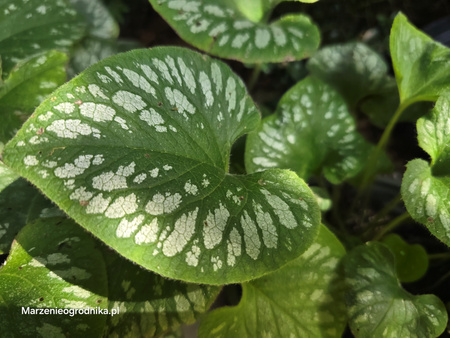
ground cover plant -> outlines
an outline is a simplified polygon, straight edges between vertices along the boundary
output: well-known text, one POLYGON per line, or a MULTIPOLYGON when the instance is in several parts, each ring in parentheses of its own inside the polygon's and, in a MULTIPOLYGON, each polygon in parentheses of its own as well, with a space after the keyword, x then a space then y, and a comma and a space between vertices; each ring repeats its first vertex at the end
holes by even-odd
MULTIPOLYGON (((184 325, 198 322, 198 337, 437 337, 447 332, 449 294, 445 287, 450 277, 450 50, 414 26, 402 12, 395 13, 389 35, 390 61, 360 40, 321 45, 320 27, 305 13, 290 12, 284 0, 242 1, 150 0, 150 5, 188 43, 201 51, 168 45, 142 49, 139 42, 118 38, 123 6, 120 1, 0 0, 0 252, 3 261, 0 271, 0 337, 138 337, 189 336, 184 325), (388 147, 400 121, 416 128, 409 142, 419 144, 419 155, 395 161, 388 147), (278 71, 296 82, 277 97, 274 105, 267 104, 257 94, 263 76, 274 76, 278 71), (380 131, 375 139, 361 128, 362 121, 380 131), (243 64, 252 71, 246 83, 233 68, 244 69, 243 64), (386 189, 384 181, 397 175, 399 185, 386 189)), ((304 0, 294 4, 311 8, 320 4, 304 0)))

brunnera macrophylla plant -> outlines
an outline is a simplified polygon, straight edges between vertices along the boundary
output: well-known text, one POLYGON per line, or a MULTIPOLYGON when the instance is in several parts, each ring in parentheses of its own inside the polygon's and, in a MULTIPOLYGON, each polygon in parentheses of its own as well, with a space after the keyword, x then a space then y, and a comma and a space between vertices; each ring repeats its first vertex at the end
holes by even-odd
MULTIPOLYGON (((32 24, 45 30, 45 21, 35 16, 62 10, 88 32, 75 52, 53 51, 56 41, 34 54, 18 31, 0 38, 0 47, 12 45, 21 39, 25 44, 16 57, 0 51, 10 63, 0 85, 1 118, 12 123, 2 125, 2 141, 7 141, 0 164, 0 253, 10 254, 0 270, 0 335, 8 337, 108 336, 163 336, 200 319, 199 337, 232 337, 287 336, 340 337, 348 324, 355 337, 392 336, 438 337, 445 329, 448 315, 442 300, 433 295, 412 295, 400 283, 414 281, 426 274, 428 255, 422 246, 409 245, 401 237, 383 236, 408 216, 423 224, 440 240, 449 245, 450 221, 448 195, 449 187, 450 74, 448 70, 450 51, 413 27, 402 13, 396 16, 389 41, 396 78, 389 76, 384 60, 366 46, 356 43, 322 48, 308 62, 309 75, 283 95, 274 114, 263 119, 241 79, 225 63, 187 49, 172 47, 135 50, 99 61, 61 87, 65 61, 70 57, 73 70, 90 64, 78 54, 86 45, 108 45, 118 29, 101 5, 83 6, 86 1, 59 1, 55 8, 49 0, 41 5, 23 0, 32 24), (326 210, 346 216, 352 211, 340 210, 334 189, 332 204, 325 189, 348 181, 360 188, 356 199, 365 199, 376 174, 389 167, 384 149, 397 119, 417 120, 417 129, 420 146, 431 156, 431 163, 417 158, 408 163, 401 191, 408 213, 374 227, 360 219, 364 232, 358 239, 335 218, 327 218, 326 210), (369 144, 356 130, 354 109, 361 109, 376 125, 387 125, 378 145, 369 144), (207 312, 223 285, 241 282, 242 296, 238 305, 207 312), (230 154, 235 141, 246 134, 245 174, 230 173, 230 154), (11 119, 23 104, 21 119, 25 119, 36 104, 40 105, 16 133, 22 121, 11 119), (69 315, 69 310, 96 309, 91 315, 69 315), (323 176, 321 187, 311 187, 306 183, 323 176), (32 315, 45 308, 49 316, 32 315), (436 103, 431 112, 423 101, 436 103)), ((235 1, 151 0, 152 5, 188 42, 213 55, 255 63, 300 59, 312 55, 319 45, 319 30, 305 15, 289 15, 269 24, 270 11, 281 1, 235 1)), ((6 23, 11 14, 26 17, 17 4, 0 2, 6 23)), ((82 38, 74 32, 70 44, 82 38)))

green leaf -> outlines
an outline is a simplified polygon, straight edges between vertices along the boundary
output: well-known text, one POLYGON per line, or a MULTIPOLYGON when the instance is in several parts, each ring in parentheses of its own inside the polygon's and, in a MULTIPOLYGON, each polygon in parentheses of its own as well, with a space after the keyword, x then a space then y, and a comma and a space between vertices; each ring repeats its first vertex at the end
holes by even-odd
MULTIPOLYGON (((17 179, 19 178, 19 176, 7 167, 0 160, 0 191, 1 191, 17 179)), ((2 151, 2 149, 0 149, 0 154, 2 151)))
POLYGON ((84 32, 84 22, 81 16, 64 0, 57 1, 51 0, 30 1, 28 0, 0 0, 0 54, 2 58, 3 66, 3 77, 5 78, 16 64, 21 60, 26 59, 36 54, 54 49, 67 52, 73 43, 81 38, 84 32))
POLYGON ((324 189, 319 187, 310 187, 313 192, 315 196, 320 209, 323 213, 331 209, 332 205, 332 200, 327 190, 324 189))
POLYGON ((88 24, 88 31, 90 36, 99 38, 104 39, 108 39, 117 38, 119 34, 119 25, 115 20, 101 0, 68 0, 71 4, 85 19, 88 24))
POLYGON ((303 253, 313 241, 318 231, 320 212, 310 188, 293 173, 286 170, 272 170, 245 176, 235 176, 227 173, 231 145, 240 136, 256 127, 259 122, 259 115, 241 80, 224 64, 186 49, 165 47, 148 50, 136 50, 101 61, 59 89, 37 109, 18 134, 5 148, 4 161, 31 181, 72 218, 122 255, 143 266, 167 277, 200 283, 221 284, 245 281, 273 271, 303 253), (46 132, 39 136, 40 144, 29 143, 40 127, 46 132))
POLYGON ((269 24, 266 20, 275 1, 259 0, 246 1, 206 0, 202 2, 191 0, 149 0, 157 12, 175 29, 182 39, 202 50, 214 55, 224 58, 235 59, 243 62, 254 63, 279 62, 299 60, 309 56, 317 49, 320 42, 320 35, 318 29, 307 16, 299 14, 287 15, 269 24))
POLYGON ((387 65, 381 56, 366 45, 362 43, 348 43, 330 46, 320 49, 308 62, 307 66, 310 72, 315 76, 334 87, 344 98, 352 109, 356 106, 360 100, 380 90, 390 78, 387 75, 387 65))
POLYGON ((441 241, 450 246, 450 212, 449 208, 450 200, 450 150, 450 97, 447 95, 439 98, 434 109, 427 115, 418 120, 417 125, 419 145, 430 154, 432 161, 430 166, 426 161, 419 159, 412 160, 407 165, 407 169, 403 177, 401 191, 407 210, 415 220, 423 224, 441 241))
POLYGON ((390 39, 390 48, 396 79, 400 94, 400 100, 402 104, 412 103, 418 101, 435 101, 443 90, 449 86, 450 78, 450 49, 435 41, 409 23, 405 15, 399 13, 396 17, 392 27, 390 39))
POLYGON ((371 147, 355 129, 355 121, 348 111, 346 104, 340 95, 328 85, 315 78, 306 78, 298 83, 281 98, 275 114, 264 119, 258 130, 248 136, 246 152, 246 167, 248 172, 260 171, 269 168, 283 168, 295 170, 301 178, 308 179, 311 175, 323 173, 330 182, 336 184, 357 174, 366 160, 371 147))
POLYGON ((127 260, 122 258, 110 250, 103 250, 106 259, 109 279, 109 310, 118 309, 118 314, 108 318, 107 329, 104 334, 105 337, 123 337, 127 336, 136 337, 159 337, 164 333, 174 329, 183 324, 192 324, 198 319, 199 315, 207 311, 220 291, 220 287, 191 284, 187 284, 167 279, 143 269, 127 260))
POLYGON ((417 128, 419 145, 429 154, 432 160, 431 163, 433 174, 437 176, 450 176, 450 91, 447 94, 439 98, 433 110, 428 114, 417 121, 417 128))
POLYGON ((433 235, 450 247, 450 215, 449 206, 450 200, 449 196, 450 186, 450 179, 449 175, 443 176, 434 176, 430 167, 426 161, 419 159, 411 160, 407 165, 407 169, 403 177, 401 190, 403 199, 406 207, 413 219, 425 225, 433 235))
POLYGON ((382 242, 391 250, 395 257, 396 274, 401 282, 412 282, 417 280, 424 276, 428 268, 429 262, 427 253, 424 247, 419 244, 409 244, 403 240, 403 238, 396 234, 390 234, 383 238, 382 242))
POLYGON ((263 337, 267 336, 280 337, 340 337, 346 325, 345 307, 343 295, 344 291, 344 282, 339 269, 341 259, 345 254, 345 249, 337 239, 326 227, 322 225, 316 242, 301 256, 276 272, 259 279, 243 284, 243 297, 237 306, 218 309, 207 315, 199 330, 199 337, 263 337))
MULTIPOLYGON (((186 284, 165 279, 128 261, 96 241, 72 221, 59 218, 45 219, 41 218, 33 221, 19 234, 4 269, 0 269, 0 282, 8 280, 9 286, 0 287, 0 314, 4 315, 6 305, 13 309, 13 315, 7 318, 12 322, 0 330, 0 334, 15 332, 32 336, 33 328, 39 327, 50 330, 49 324, 57 327, 66 335, 79 336, 81 331, 90 336, 101 336, 109 337, 117 335, 121 337, 130 334, 137 337, 144 336, 158 336, 185 323, 193 323, 199 315, 207 310, 220 291, 219 287, 186 284), (40 307, 59 308, 85 309, 88 305, 92 310, 99 307, 110 312, 114 316, 97 316, 98 323, 85 315, 75 315, 78 319, 76 323, 72 322, 73 316, 22 316, 21 307, 40 308, 40 307), (31 288, 31 294, 25 297, 9 297, 13 291, 6 289, 15 287, 15 279, 29 281, 18 288, 22 293, 31 288), (45 293, 46 288, 53 291, 51 304, 44 302, 47 298, 42 295, 36 296, 36 292, 45 293), (23 324, 19 331, 10 329, 18 317, 23 324), (68 278, 69 274, 79 277, 90 275, 90 281, 68 278), (94 323, 95 327, 85 332, 94 323), (45 300, 36 302, 41 296, 45 300), (58 235, 49 236, 50 232, 58 235), (69 320, 74 327, 69 326, 69 320), (24 327, 29 327, 27 332, 24 327), (8 295, 5 300, 4 294, 8 295)), ((59 213, 58 208, 49 206, 49 202, 39 195, 36 207, 46 207, 41 213, 42 217, 59 213)))
POLYGON ((27 118, 42 101, 47 96, 66 81, 66 77, 65 66, 68 60, 67 55, 57 51, 49 51, 45 53, 37 55, 23 62, 19 63, 0 86, 0 117, 2 122, 0 126, 0 141, 6 142, 13 137, 16 132, 27 118))
POLYGON ((40 220, 25 227, 16 238, 6 263, 0 270, 0 335, 7 337, 17 336, 24 337, 65 337, 100 336, 106 323, 106 315, 70 315, 69 309, 107 309, 107 285, 106 270, 102 254, 95 247, 97 243, 89 234, 74 226, 72 221, 58 219, 40 220), (67 310, 66 314, 49 313, 57 308, 61 311, 67 310), (48 313, 39 315, 36 309, 47 309, 48 313), (22 311, 29 311, 27 316, 22 311))
POLYGON ((114 55, 118 53, 142 47, 137 42, 125 40, 110 40, 88 37, 78 44, 72 53, 72 57, 69 64, 67 72, 68 72, 69 78, 76 76, 90 66, 107 57, 114 55))
POLYGON ((348 288, 346 299, 348 309, 350 329, 356 337, 437 337, 444 331, 447 321, 447 313, 444 305, 439 298, 433 295, 425 295, 415 296, 409 293, 402 288, 396 276, 395 261, 394 256, 386 246, 377 242, 369 242, 368 244, 357 247, 347 255, 344 266, 348 288))
MULTIPOLYGON (((36 189, 22 178, 18 178, 9 184, 0 189, 0 254, 4 254, 9 252, 13 240, 19 231, 25 226, 30 205, 31 205, 32 201, 38 193, 36 189)), ((9 180, 6 175, 11 175, 10 178, 14 177, 12 173, 8 173, 4 176, 0 174, 0 179, 2 183, 9 180)))

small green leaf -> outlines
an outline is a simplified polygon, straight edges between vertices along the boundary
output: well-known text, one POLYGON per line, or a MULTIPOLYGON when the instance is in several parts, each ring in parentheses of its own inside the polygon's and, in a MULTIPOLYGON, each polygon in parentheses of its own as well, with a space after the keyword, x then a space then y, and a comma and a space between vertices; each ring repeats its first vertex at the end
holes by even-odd
POLYGON ((439 98, 433 110, 428 114, 417 121, 417 128, 419 145, 430 155, 432 160, 431 163, 433 174, 437 176, 449 176, 450 172, 450 92, 439 98))
POLYGON ((255 128, 259 122, 259 115, 241 80, 224 64, 186 49, 165 47, 148 50, 136 50, 101 61, 59 89, 37 109, 18 134, 5 148, 4 161, 36 185, 72 218, 107 244, 132 261, 168 277, 199 283, 221 284, 245 281, 273 271, 303 253, 313 241, 318 231, 320 212, 312 192, 298 176, 286 170, 272 170, 245 176, 227 174, 231 146, 238 137, 255 128), (30 142, 40 128, 46 130, 35 142, 30 142))
POLYGON ((4 79, 19 61, 39 53, 55 49, 61 51, 68 52, 70 47, 73 43, 81 38, 84 32, 84 21, 80 15, 64 0, 57 1, 51 0, 30 1, 28 0, 0 0, 0 54, 2 58, 3 74, 4 79))
MULTIPOLYGON (((9 184, 0 189, 0 254, 8 253, 14 238, 21 229, 25 226, 27 219, 29 208, 34 198, 38 193, 36 189, 22 178, 18 178, 9 184)), ((0 174, 0 182, 4 179, 2 183, 10 180, 0 174)), ((6 175, 15 175, 7 171, 6 175)), ((0 162, 0 171, 3 166, 0 162)), ((10 176, 11 178, 15 176, 10 176)))
POLYGON ((450 78, 450 49, 435 41, 409 23, 405 15, 399 13, 396 17, 392 27, 390 39, 390 48, 396 79, 400 94, 400 100, 402 104, 418 101, 435 101, 443 90, 449 86, 450 78))
POLYGON ((117 38, 119 34, 119 25, 115 20, 101 0, 68 0, 71 4, 80 14, 84 16, 88 24, 88 32, 91 37, 95 37, 103 39, 110 39, 117 38))
POLYGON ((350 329, 356 337, 437 337, 444 331, 447 321, 447 313, 444 305, 439 298, 433 295, 427 295, 413 296, 402 288, 396 276, 394 256, 386 246, 377 242, 369 242, 368 244, 357 247, 346 256, 344 265, 348 289, 346 297, 350 329))
POLYGON ((434 176, 430 167, 426 161, 419 159, 411 160, 407 165, 407 169, 403 177, 401 190, 403 199, 406 207, 411 216, 417 221, 425 225, 433 235, 450 247, 450 214, 449 207, 450 199, 449 195, 450 187, 450 179, 449 175, 443 176, 434 176))
POLYGON ((318 29, 307 16, 299 14, 287 15, 269 24, 266 21, 274 4, 280 1, 262 0, 241 1, 215 0, 206 0, 202 2, 191 0, 149 0, 153 6, 184 40, 198 48, 211 54, 250 63, 278 62, 299 60, 309 56, 317 49, 320 42, 320 37, 318 29))
POLYGON ((67 55, 57 51, 49 51, 45 53, 37 55, 25 61, 18 64, 0 86, 0 117, 2 122, 0 125, 0 141, 5 142, 12 138, 23 123, 34 110, 49 94, 66 81, 66 77, 65 66, 68 60, 67 55))
POLYGON ((331 209, 332 205, 332 201, 327 190, 324 189, 319 187, 310 187, 313 192, 315 196, 320 209, 323 213, 331 209))
POLYGON ((390 234, 383 238, 382 242, 391 250, 395 257, 395 265, 398 278, 402 282, 412 282, 417 280, 424 276, 427 270, 429 265, 427 252, 423 246, 419 244, 413 244, 411 245, 404 241, 403 238, 396 234, 390 234))
POLYGON ((448 95, 439 98, 434 109, 427 115, 418 120, 417 124, 418 138, 420 146, 430 154, 432 160, 431 167, 426 161, 419 159, 412 160, 407 165, 407 169, 403 177, 401 190, 405 205, 408 211, 415 220, 423 224, 440 240, 450 246, 450 211, 449 207, 450 201, 450 99, 448 95))
POLYGON ((0 270, 0 336, 11 337, 11 334, 22 337, 66 337, 101 336, 106 322, 106 315, 82 314, 70 315, 69 309, 107 309, 107 289, 106 269, 102 254, 95 248, 97 244, 89 234, 74 226, 71 220, 58 219, 40 220, 25 227, 16 238, 6 263, 0 270), (37 309, 50 312, 40 314, 37 309), (50 313, 59 309, 62 313, 50 313))
POLYGON ((355 107, 360 100, 380 90, 390 78, 387 75, 387 65, 381 56, 366 45, 362 43, 347 43, 327 47, 320 49, 308 62, 307 66, 310 72, 315 76, 334 87, 344 98, 351 107, 355 107))
POLYGON ((293 337, 341 337, 347 322, 343 295, 344 291, 344 282, 339 268, 341 259, 345 254, 345 249, 337 239, 326 227, 322 225, 316 242, 301 256, 276 272, 256 280, 243 284, 243 297, 237 306, 218 309, 207 315, 199 330, 199 337, 293 337))
POLYGON ((264 119, 259 129, 248 136, 246 152, 246 165, 247 171, 252 172, 264 170, 268 168, 284 168, 296 171, 300 177, 306 180, 312 175, 323 173, 329 181, 336 184, 357 174, 365 163, 371 147, 355 129, 355 121, 348 111, 346 104, 340 95, 328 85, 315 78, 306 78, 298 83, 283 96, 279 103, 275 114, 264 119))
POLYGON ((191 284, 187 284, 167 279, 142 268, 123 258, 110 250, 103 250, 106 259, 108 271, 109 310, 118 309, 118 313, 112 317, 108 317, 107 328, 104 334, 105 337, 159 337, 164 333, 177 328, 182 324, 192 324, 198 319, 199 315, 207 311, 220 291, 220 287, 191 284))

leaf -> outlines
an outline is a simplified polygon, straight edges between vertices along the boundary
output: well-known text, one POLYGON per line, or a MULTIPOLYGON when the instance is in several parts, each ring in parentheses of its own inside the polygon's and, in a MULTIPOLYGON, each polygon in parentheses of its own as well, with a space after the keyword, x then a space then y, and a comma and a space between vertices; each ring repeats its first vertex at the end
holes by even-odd
POLYGON ((284 168, 296 171, 300 177, 306 180, 312 175, 323 173, 330 182, 336 184, 357 174, 366 161, 371 146, 355 131, 355 122, 350 114, 344 101, 340 95, 328 85, 316 78, 306 78, 298 83, 282 97, 274 114, 264 119, 258 130, 248 136, 245 161, 248 172, 260 171, 269 168, 284 168))
POLYGON ((433 235, 450 247, 450 212, 449 208, 450 200, 450 153, 449 149, 450 145, 450 97, 447 95, 439 98, 434 109, 430 113, 418 120, 417 125, 419 145, 430 154, 432 161, 430 166, 426 161, 419 159, 412 160, 407 165, 407 169, 403 177, 401 191, 407 210, 415 220, 425 225, 433 235))
POLYGON ((450 212, 448 206, 450 202, 449 194, 450 188, 450 179, 448 175, 440 177, 433 176, 430 166, 426 161, 419 159, 411 160, 407 165, 407 169, 403 177, 401 190, 405 205, 408 211, 413 218, 427 227, 433 235, 450 247, 450 212))
POLYGON ((339 44, 320 49, 307 63, 307 67, 312 74, 327 83, 333 86, 344 98, 352 109, 356 106, 360 100, 370 95, 379 91, 390 79, 387 75, 387 65, 383 58, 364 43, 353 43, 339 44))
POLYGON ((382 242, 388 247, 394 255, 395 259, 396 272, 398 277, 401 282, 413 282, 423 277, 427 271, 429 263, 428 260, 428 255, 424 247, 419 244, 409 244, 403 240, 403 238, 396 234, 390 234, 383 238, 382 242))
POLYGON ((19 63, 0 86, 0 109, 2 122, 0 126, 0 141, 6 142, 13 137, 16 132, 27 118, 42 101, 47 96, 66 81, 65 66, 68 60, 67 55, 57 51, 51 51, 35 56, 23 62, 19 63))
POLYGON ((425 295, 415 296, 409 293, 402 288, 396 276, 394 256, 386 246, 377 242, 369 242, 368 244, 357 247, 349 253, 344 261, 344 265, 348 289, 346 297, 350 329, 356 337, 437 337, 444 331, 447 321, 447 313, 444 305, 439 298, 433 295, 425 295))
POLYGON ((315 196, 320 209, 323 213, 331 209, 332 205, 332 200, 330 196, 329 195, 328 191, 320 187, 310 187, 313 192, 315 196))
POLYGON ((199 331, 199 337, 285 337, 340 337, 346 325, 345 308, 343 296, 343 279, 338 269, 341 258, 345 255, 345 249, 337 239, 326 227, 322 225, 316 242, 301 256, 276 272, 256 280, 243 284, 243 296, 238 306, 222 308, 209 313, 201 323, 199 331))
POLYGON ((103 250, 106 259, 109 278, 109 310, 118 309, 118 314, 112 317, 108 317, 107 328, 104 334, 105 337, 123 337, 127 336, 138 337, 159 337, 164 333, 174 329, 183 324, 193 324, 201 314, 207 311, 220 291, 220 287, 191 284, 187 284, 167 279, 143 269, 127 260, 122 258, 110 250, 103 250))
MULTIPOLYGON (((0 314, 5 314, 5 304, 14 309, 14 316, 8 317, 11 321, 9 325, 0 330, 0 334, 20 331, 12 329, 12 325, 19 319, 23 326, 20 333, 36 336, 39 330, 35 330, 35 335, 30 334, 37 327, 41 330, 50 329, 63 332, 65 336, 77 336, 81 333, 88 336, 109 337, 117 335, 121 337, 128 333, 134 336, 158 336, 185 323, 193 323, 199 315, 207 310, 220 291, 219 287, 186 284, 165 279, 128 261, 96 241, 72 221, 59 218, 37 219, 25 227, 18 237, 14 245, 5 267, 0 270, 1 283, 13 274, 12 282, 16 279, 28 281, 18 289, 22 292, 32 289, 31 295, 24 297, 9 297, 9 293, 15 293, 4 288, 14 288, 16 284, 8 281, 9 286, 0 287, 0 300, 4 293, 8 294, 7 300, 0 301, 0 314), (74 316, 23 316, 21 306, 33 308, 44 307, 66 309, 86 309, 87 306, 94 311, 99 308, 114 315, 106 316, 104 312, 99 316, 87 316, 78 314, 74 316), (53 303, 45 302, 46 297, 35 292, 43 293, 46 289, 55 291, 51 296, 53 303), (69 274, 72 274, 79 279, 68 278, 69 274), (50 232, 58 235, 49 236, 50 232), (94 328, 87 329, 94 323, 94 328), (72 322, 76 316, 78 321, 72 322)), ((46 208, 42 216, 58 213, 58 209, 54 207, 46 208)), ((37 204, 48 207, 48 201, 41 198, 37 204)))
POLYGON ((299 14, 287 15, 269 24, 266 21, 274 4, 279 1, 259 1, 255 0, 247 1, 210 0, 201 2, 193 0, 149 0, 158 13, 172 26, 182 39, 202 50, 219 57, 238 60, 243 62, 252 63, 281 62, 298 60, 308 57, 318 48, 320 41, 320 35, 318 29, 307 16, 299 14))
POLYGON ((4 161, 33 183, 72 218, 123 256, 151 270, 168 277, 197 283, 220 284, 245 281, 273 271, 303 253, 313 241, 317 233, 320 212, 310 189, 294 173, 283 170, 272 170, 245 176, 235 176, 227 173, 231 145, 240 136, 256 127, 259 122, 259 115, 242 82, 222 63, 188 50, 168 47, 149 50, 136 50, 101 61, 59 89, 37 109, 18 134, 5 148, 4 161), (44 128, 46 140, 36 144, 29 142, 39 128, 44 128))
POLYGON ((95 37, 103 39, 108 39, 117 38, 119 34, 119 25, 115 20, 101 0, 69 0, 70 4, 83 16, 88 24, 88 29, 90 37, 95 37))
MULTIPOLYGON (((13 240, 19 231, 25 226, 27 219, 28 211, 33 199, 38 193, 36 189, 23 179, 15 177, 17 178, 7 185, 0 189, 0 254, 4 254, 9 252, 13 240)), ((9 180, 7 177, 8 173, 4 176, 0 173, 0 180, 4 182, 9 180)), ((13 175, 10 170, 8 170, 10 175, 13 175)), ((14 176, 10 176, 10 178, 14 178, 14 176)))
POLYGON ((125 40, 110 40, 95 38, 90 38, 88 37, 78 44, 74 50, 67 70, 70 78, 74 77, 87 68, 105 58, 116 54, 122 52, 142 47, 137 42, 125 40))
POLYGON ((0 0, 0 53, 3 63, 3 78, 6 78, 9 73, 18 62, 40 53, 54 49, 67 52, 73 43, 81 38, 84 32, 84 22, 81 16, 64 0, 57 1, 51 0, 30 1, 28 0, 0 0))
POLYGON ((396 79, 400 94, 400 102, 406 105, 413 102, 420 101, 435 101, 444 88, 449 87, 450 77, 450 49, 435 41, 409 23, 405 15, 399 13, 396 17, 392 27, 390 39, 390 48, 396 79))
POLYGON ((433 174, 437 176, 449 176, 450 172, 450 91, 447 94, 438 99, 434 108, 430 113, 417 121, 418 140, 421 147, 430 155, 432 160, 431 163, 433 174))
POLYGON ((106 323, 106 315, 85 314, 70 315, 70 310, 74 314, 75 309, 84 309, 88 307, 93 310, 107 309, 107 287, 106 270, 101 253, 95 249, 96 244, 92 237, 78 227, 73 227, 73 222, 69 220, 54 219, 37 221, 22 229, 12 247, 11 252, 5 264, 0 270, 0 335, 8 337, 12 334, 22 337, 65 337, 100 336, 106 323), (37 309, 48 312, 40 314, 37 309), (57 309, 62 313, 51 312, 57 309))
MULTIPOLYGON (((1 191, 6 187, 19 178, 19 176, 7 167, 0 161, 0 191, 1 191)), ((2 151, 2 149, 0 149, 0 154, 2 151)))

